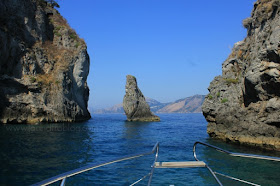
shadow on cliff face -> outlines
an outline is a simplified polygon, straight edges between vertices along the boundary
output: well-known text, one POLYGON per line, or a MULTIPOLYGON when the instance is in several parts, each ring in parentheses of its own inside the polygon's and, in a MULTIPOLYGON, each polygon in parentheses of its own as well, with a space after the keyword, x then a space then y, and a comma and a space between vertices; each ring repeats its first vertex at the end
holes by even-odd
POLYGON ((16 16, 18 15, 11 16, 8 9, 2 13, 0 21, 0 39, 2 48, 1 49, 0 56, 1 60, 0 65, 0 73, 1 75, 5 74, 10 76, 14 76, 21 79, 21 72, 22 68, 21 67, 20 60, 25 53, 26 48, 33 46, 35 42, 35 38, 27 30, 27 28, 24 23, 24 17, 16 16))
POLYGON ((38 40, 44 42, 48 40, 53 40, 53 32, 54 28, 52 24, 50 23, 49 18, 50 15, 43 11, 38 11, 39 7, 34 2, 30 1, 24 1, 20 2, 14 1, 0 1, 0 47, 1 45, 0 54, 0 75, 6 75, 18 78, 22 78, 22 73, 23 65, 21 59, 38 40), (36 32, 32 34, 31 30, 36 32))
POLYGON ((248 107, 250 103, 255 103, 259 101, 258 92, 255 88, 256 85, 255 85, 250 81, 246 78, 245 77, 244 82, 245 90, 243 98, 244 98, 244 103, 246 107, 248 107))
POLYGON ((263 90, 263 92, 258 91, 256 88, 257 84, 254 84, 246 78, 245 78, 244 82, 245 90, 243 98, 244 98, 244 103, 246 107, 250 105, 250 103, 255 103, 259 101, 263 101, 265 100, 259 98, 260 93, 261 94, 265 95, 266 99, 269 99, 275 97, 275 96, 280 97, 280 83, 276 78, 265 73, 260 76, 261 80, 261 86, 263 90))
POLYGON ((280 96, 280 82, 275 78, 266 74, 263 74, 261 77, 262 83, 263 81, 262 86, 262 87, 265 91, 266 89, 267 94, 271 97, 280 96))
POLYGON ((18 95, 22 93, 28 93, 28 88, 24 85, 12 79, 7 79, 3 78, 1 79, 0 80, 0 88, 1 86, 0 93, 0 117, 1 119, 6 108, 10 107, 12 103, 9 100, 8 96, 14 95, 12 96, 18 95))

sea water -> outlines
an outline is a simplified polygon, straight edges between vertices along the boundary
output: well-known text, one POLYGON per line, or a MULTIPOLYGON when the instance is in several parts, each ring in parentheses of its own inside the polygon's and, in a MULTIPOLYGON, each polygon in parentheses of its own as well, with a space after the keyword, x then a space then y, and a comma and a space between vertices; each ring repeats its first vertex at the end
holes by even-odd
MULTIPOLYGON (((159 114, 161 122, 127 122, 124 114, 104 114, 102 115, 93 115, 89 121, 78 123, 43 124, 33 125, 0 125, 0 132, 0 185, 30 185, 61 173, 87 165, 106 161, 151 150, 156 142, 160 142, 158 161, 194 161, 192 150, 194 142, 199 141, 209 143, 231 151, 277 156, 277 153, 265 152, 229 144, 209 138, 206 132, 207 124, 202 114, 159 114)), ((280 185, 280 163, 261 160, 238 158, 230 157, 226 155, 199 145, 197 149, 198 158, 208 164, 214 171, 263 185, 280 185)), ((144 157, 113 164, 86 172, 67 179, 66 185, 129 185, 151 172, 151 166, 154 160, 154 154, 144 157)), ((185 168, 183 169, 155 169, 151 185, 216 185, 215 180, 206 168, 185 168)), ((219 177, 225 185, 242 185, 235 181, 219 177)), ((137 185, 147 185, 148 179, 142 181, 137 185)))

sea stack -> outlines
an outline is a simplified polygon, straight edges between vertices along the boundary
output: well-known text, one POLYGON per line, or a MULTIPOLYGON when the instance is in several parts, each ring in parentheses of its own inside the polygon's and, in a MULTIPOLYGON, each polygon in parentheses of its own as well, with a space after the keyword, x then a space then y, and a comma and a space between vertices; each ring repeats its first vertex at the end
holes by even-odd
POLYGON ((230 55, 222 65, 222 76, 215 77, 209 87, 209 93, 206 97, 202 107, 203 113, 208 123, 207 131, 211 137, 219 138, 225 141, 267 149, 280 151, 280 0, 258 0, 254 5, 251 16, 243 21, 244 28, 247 28, 247 36, 243 41, 237 42, 234 46, 230 55))
POLYGON ((152 113, 150 110, 150 106, 147 103, 144 96, 141 91, 138 87, 137 85, 137 81, 135 77, 131 75, 127 75, 126 78, 126 82, 125 91, 126 93, 123 100, 123 107, 128 121, 160 121, 160 118, 152 113))

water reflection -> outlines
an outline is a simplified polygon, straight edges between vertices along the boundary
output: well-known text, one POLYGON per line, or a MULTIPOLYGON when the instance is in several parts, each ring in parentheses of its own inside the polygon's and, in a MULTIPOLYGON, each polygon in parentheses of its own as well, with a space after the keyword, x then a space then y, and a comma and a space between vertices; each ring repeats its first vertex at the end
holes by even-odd
POLYGON ((0 126, 0 148, 1 146, 0 159, 1 167, 0 182, 4 184, 19 185, 25 185, 34 183, 55 175, 81 166, 86 164, 86 162, 91 161, 91 155, 94 150, 92 142, 93 132, 93 128, 85 122, 86 123, 67 124, 69 123, 53 124, 25 125, 10 125, 0 126))
MULTIPOLYGON (((124 124, 124 133, 123 133, 125 140, 125 147, 128 154, 132 154, 141 153, 152 150, 154 144, 151 142, 149 142, 150 135, 153 126, 155 122, 131 122, 125 121, 124 124)), ((132 171, 129 171, 131 172, 125 171, 122 176, 125 177, 129 178, 129 182, 130 184, 142 177, 146 174, 150 172, 151 167, 152 163, 154 160, 154 154, 152 155, 146 156, 128 161, 126 164, 125 168, 132 171)), ((146 185, 148 180, 146 178, 146 180, 141 183, 145 185, 146 185)))
POLYGON ((125 130, 124 135, 125 133, 125 137, 127 140, 132 139, 141 139, 141 134, 144 132, 141 132, 151 124, 153 123, 151 122, 130 122, 126 121, 124 122, 125 124, 125 130))
POLYGON ((128 154, 143 153, 141 152, 149 151, 151 150, 154 144, 151 142, 149 142, 149 137, 150 139, 149 133, 153 124, 153 122, 126 122, 128 121, 124 122, 124 130, 123 137, 125 140, 124 147, 123 147, 128 154))

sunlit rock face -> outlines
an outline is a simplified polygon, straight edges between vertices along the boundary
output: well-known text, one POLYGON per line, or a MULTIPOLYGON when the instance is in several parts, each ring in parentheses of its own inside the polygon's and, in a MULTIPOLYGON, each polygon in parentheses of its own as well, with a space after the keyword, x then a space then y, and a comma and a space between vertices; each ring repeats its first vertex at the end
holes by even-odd
POLYGON ((89 58, 86 45, 84 41, 80 39, 74 30, 70 28, 67 22, 52 5, 42 0, 7 0, 5 1, 0 1, 0 41, 1 45, 0 50, 0 123, 27 123, 50 122, 71 122, 89 119, 90 115, 87 109, 89 90, 87 84, 87 78, 89 71, 89 58))
POLYGON ((247 37, 242 41, 236 43, 229 57, 222 65, 222 76, 215 77, 209 87, 209 93, 206 97, 202 108, 204 116, 208 122, 208 126, 207 131, 211 137, 219 138, 223 140, 256 147, 280 151, 280 54, 280 0, 258 0, 254 5, 251 16, 243 21, 244 28, 247 28, 247 37))
POLYGON ((126 83, 125 90, 126 93, 123 100, 123 107, 128 121, 160 121, 160 118, 152 113, 150 110, 150 106, 147 103, 144 96, 140 90, 137 85, 137 82, 135 77, 131 75, 127 75, 126 79, 126 83))

